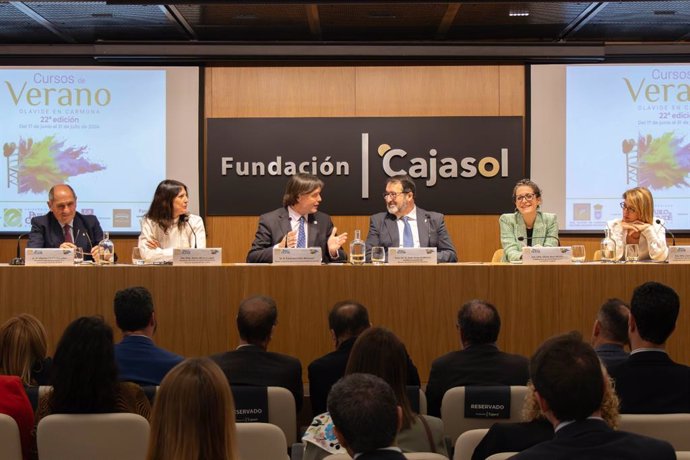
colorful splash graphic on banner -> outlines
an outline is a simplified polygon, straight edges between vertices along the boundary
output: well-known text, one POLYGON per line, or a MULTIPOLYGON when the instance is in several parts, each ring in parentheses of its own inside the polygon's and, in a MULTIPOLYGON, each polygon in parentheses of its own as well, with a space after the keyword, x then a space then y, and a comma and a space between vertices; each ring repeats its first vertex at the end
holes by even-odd
POLYGON ((47 192, 54 184, 68 183, 70 178, 83 174, 99 171, 107 169, 104 165, 90 162, 86 157, 87 147, 65 146, 65 141, 58 140, 55 136, 47 136, 35 143, 32 138, 20 138, 19 143, 4 143, 3 152, 8 164, 7 173, 8 185, 16 185, 19 194, 47 192))
POLYGON ((623 152, 626 156, 626 161, 628 180, 641 186, 656 190, 660 190, 675 187, 690 187, 686 179, 690 173, 690 143, 683 144, 684 136, 677 135, 673 132, 667 132, 656 138, 649 134, 645 136, 639 135, 637 141, 630 139, 624 140, 622 144, 623 152))

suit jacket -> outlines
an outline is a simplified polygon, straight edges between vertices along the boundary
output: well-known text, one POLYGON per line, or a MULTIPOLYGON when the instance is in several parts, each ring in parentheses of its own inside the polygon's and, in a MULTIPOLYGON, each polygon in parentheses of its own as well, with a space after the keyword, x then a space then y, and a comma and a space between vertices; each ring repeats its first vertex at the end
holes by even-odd
MULTIPOLYGON (((446 228, 443 214, 432 212, 416 207, 417 223, 420 247, 437 247, 437 262, 457 262, 457 254, 446 228)), ((387 249, 400 246, 396 215, 386 212, 382 212, 371 216, 369 229, 366 242, 366 258, 370 261, 371 248, 375 246, 382 246, 387 249)))
POLYGON ((115 356, 119 371, 119 379, 136 383, 140 385, 159 385, 163 378, 170 370, 185 358, 158 347, 154 343, 152 339, 142 336, 125 336, 122 341, 114 346, 115 356))
MULTIPOLYGON (((31 232, 30 232, 27 247, 32 248, 57 248, 65 241, 62 227, 51 211, 45 215, 35 217, 31 219, 31 232)), ((93 246, 97 245, 103 238, 103 232, 96 216, 88 215, 83 215, 76 211, 73 223, 73 234, 74 244, 83 249, 85 258, 90 258, 90 252, 93 246)))
POLYGON ((433 361, 426 391, 428 410, 428 415, 440 416, 441 403, 445 392, 451 388, 459 386, 482 385, 526 385, 529 378, 527 357, 502 352, 493 344, 482 344, 474 345, 459 351, 454 351, 440 357, 433 361))
MULTIPOLYGON (((310 393, 310 399, 314 416, 321 414, 327 411, 327 397, 331 388, 339 379, 343 377, 350 354, 357 337, 353 337, 342 342, 336 350, 325 355, 313 361, 308 367, 308 373, 310 393)), ((420 386, 420 380, 418 371, 408 354, 407 361, 407 385, 412 386, 420 386)))
MULTIPOLYGON (((254 240, 247 256, 247 263, 272 263, 273 247, 281 241, 286 234, 292 230, 289 215, 287 208, 283 207, 260 216, 258 227, 254 240)), ((319 211, 308 216, 307 229, 308 236, 307 247, 321 247, 323 262, 326 263, 346 260, 345 253, 341 248, 338 252, 338 259, 331 259, 327 243, 333 228, 333 224, 330 216, 319 211)))
POLYGON ((595 348, 595 351, 600 359, 608 369, 619 364, 628 359, 629 353, 625 351, 624 347, 620 345, 611 343, 606 343, 595 348))
POLYGON ((504 452, 519 452, 531 447, 539 443, 553 439, 554 433, 553 426, 548 420, 542 419, 538 419, 530 422, 506 423, 494 423, 481 441, 477 446, 472 456, 472 460, 484 460, 488 457, 494 454, 504 452))
POLYGON ((611 369, 609 374, 614 378, 616 390, 621 402, 620 413, 690 413, 690 367, 673 362, 666 353, 654 351, 646 351, 631 354, 627 360, 611 369))
POLYGON ((406 458, 400 451, 394 450, 377 450, 366 453, 362 453, 356 460, 405 460, 406 458))
POLYGON ((302 369, 300 361, 294 357, 267 351, 256 345, 245 345, 235 350, 210 356, 221 367, 231 385, 268 386, 277 386, 290 390, 295 398, 297 413, 301 410, 303 398, 302 369))
POLYGON ((674 448, 667 442, 636 434, 620 431, 615 431, 602 420, 598 419, 587 419, 563 427, 555 433, 553 440, 540 443, 510 458, 517 460, 529 459, 592 460, 631 460, 635 459, 644 460, 652 459, 657 460, 672 460, 676 458, 674 448))
POLYGON ((522 216, 519 212, 502 214, 499 219, 499 223, 501 243, 504 253, 503 262, 522 260, 522 248, 527 245, 534 246, 538 245, 550 247, 559 245, 558 234, 558 224, 556 214, 545 213, 538 211, 533 227, 531 243, 527 241, 527 234, 526 225, 522 216), (518 240, 522 237, 522 241, 518 240))

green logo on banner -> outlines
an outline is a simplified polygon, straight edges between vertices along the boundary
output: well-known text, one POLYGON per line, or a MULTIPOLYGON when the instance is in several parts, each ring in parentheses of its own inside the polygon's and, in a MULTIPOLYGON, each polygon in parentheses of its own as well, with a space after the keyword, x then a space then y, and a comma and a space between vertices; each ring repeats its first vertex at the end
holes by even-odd
POLYGON ((13 208, 15 209, 4 209, 4 215, 3 219, 4 223, 4 227, 20 227, 21 223, 22 213, 20 209, 13 208))

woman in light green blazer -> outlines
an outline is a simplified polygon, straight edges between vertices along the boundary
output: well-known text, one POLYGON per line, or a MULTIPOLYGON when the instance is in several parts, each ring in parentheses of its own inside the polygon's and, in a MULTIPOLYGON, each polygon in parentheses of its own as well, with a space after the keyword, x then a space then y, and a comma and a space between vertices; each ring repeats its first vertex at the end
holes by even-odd
POLYGON ((558 224, 556 214, 539 212, 539 207, 542 202, 540 189, 537 184, 528 179, 522 179, 514 186, 513 197, 517 212, 500 215, 499 221, 501 242, 504 252, 502 261, 507 262, 518 261, 522 259, 522 248, 526 246, 559 246, 558 231, 558 224))

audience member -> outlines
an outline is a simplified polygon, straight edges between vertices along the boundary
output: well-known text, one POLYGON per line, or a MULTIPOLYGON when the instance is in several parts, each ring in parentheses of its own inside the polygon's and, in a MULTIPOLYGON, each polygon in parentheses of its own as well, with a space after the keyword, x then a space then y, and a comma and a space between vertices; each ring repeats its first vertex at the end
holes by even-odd
MULTIPOLYGON (((0 376, 0 414, 4 414, 13 418, 18 426, 20 438, 23 459, 27 460, 31 458, 31 447, 32 431, 34 427, 34 413, 20 378, 14 375, 10 376, 0 376)), ((5 446, 0 446, 1 450, 5 446)))
POLYGON ((361 460, 404 460, 405 458, 400 449, 394 445, 396 436, 402 423, 403 409, 398 404, 395 393, 384 380, 373 375, 356 373, 345 377, 335 384, 328 398, 328 409, 332 415, 335 435, 340 443, 352 457, 361 460))
POLYGON ((621 300, 616 298, 611 298, 604 303, 600 308, 594 323, 591 343, 601 360, 607 368, 619 364, 627 359, 629 354, 624 347, 629 344, 628 333, 629 306, 621 300))
POLYGON ((47 356, 47 335, 43 324, 35 317, 29 314, 21 314, 7 320, 0 328, 0 374, 19 376, 25 386, 40 385, 45 385, 49 383, 50 370, 52 362, 47 356))
POLYGON ((611 367, 611 374, 616 383, 616 389, 621 401, 621 413, 690 413, 690 367, 673 362, 665 350, 665 344, 675 328, 680 308, 679 296, 672 288, 656 282, 647 282, 635 289, 631 301, 628 333, 632 350, 629 358, 617 366, 611 367))
POLYGON ((224 372, 231 385, 274 386, 284 387, 291 391, 295 399, 297 412, 301 409, 303 397, 302 370, 300 361, 294 357, 267 351, 270 342, 277 323, 277 307, 275 301, 269 297, 259 296, 254 296, 246 299, 241 302, 237 316, 237 326, 240 338, 240 345, 235 350, 210 356, 224 372))
MULTIPOLYGON (((391 386, 402 412, 401 428, 397 438, 397 445, 405 452, 436 452, 447 456, 442 421, 435 417, 414 414, 411 408, 406 389, 407 356, 404 344, 389 330, 377 327, 368 329, 359 336, 354 345, 346 369, 346 375, 358 373, 372 374, 380 377, 391 386)), ((341 452, 342 448, 333 434, 333 422, 328 412, 314 418, 303 438, 305 445, 304 460, 321 459, 330 454, 341 452)))
POLYGON ((597 459, 653 459, 658 460, 675 459, 674 449, 669 443, 640 435, 614 430, 602 419, 601 409, 605 388, 605 377, 600 360, 591 346, 583 342, 578 334, 566 334, 548 340, 540 346, 530 360, 530 376, 535 388, 535 395, 544 416, 553 425, 555 433, 553 440, 540 443, 512 457, 516 460, 529 459, 560 459, 564 460, 597 459))
POLYGON ((526 357, 501 352, 496 345, 501 324, 497 309, 490 303, 480 300, 472 300, 461 307, 458 313, 456 325, 462 350, 451 352, 433 361, 426 391, 429 415, 440 416, 441 402, 446 391, 454 387, 476 385, 525 385, 528 380, 528 361, 526 357))
POLYGON ((116 292, 114 300, 114 311, 117 325, 123 333, 123 340, 114 346, 115 356, 118 367, 120 380, 133 382, 142 385, 158 385, 169 370, 182 361, 182 357, 156 346, 153 340, 158 325, 152 297, 150 292, 144 287, 132 287, 116 292))
MULTIPOLYGON (((542 442, 553 439, 554 433, 552 424, 542 414, 535 396, 534 387, 531 382, 527 384, 528 392, 525 398, 523 413, 524 422, 512 423, 497 423, 492 426, 476 448, 472 456, 472 460, 482 460, 494 454, 502 452, 519 452, 542 442)), ((617 429, 619 421, 619 414, 618 410, 619 402, 611 379, 604 368, 605 385, 604 394, 600 410, 602 418, 610 428, 617 429)), ((581 338, 579 334, 575 337, 581 338)))
POLYGON ((147 460, 238 460, 235 429, 235 409, 232 394, 226 378, 218 366, 208 358, 192 358, 179 364, 165 376, 157 394, 151 418, 151 430, 147 460))
POLYGON ((36 425, 44 417, 51 414, 131 412, 149 418, 150 403, 139 386, 129 382, 118 382, 117 368, 114 357, 112 328, 100 317, 81 317, 72 322, 65 330, 57 346, 54 358, 52 376, 52 391, 40 397, 36 414, 36 425))
MULTIPOLYGON (((315 416, 326 411, 326 402, 328 393, 333 384, 344 375, 348 359, 355 341, 362 332, 371 326, 367 309, 357 301, 347 300, 336 303, 330 312, 328 317, 330 333, 335 345, 335 350, 313 361, 308 367, 310 398, 313 414, 315 416)), ((419 373, 408 355, 407 362, 407 386, 420 386, 419 373)))

